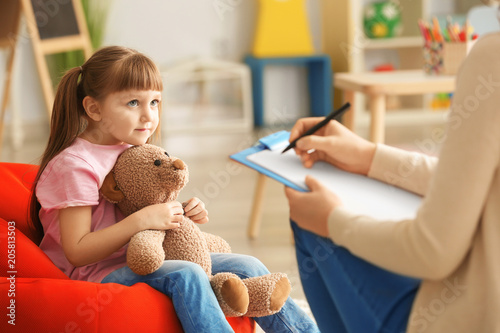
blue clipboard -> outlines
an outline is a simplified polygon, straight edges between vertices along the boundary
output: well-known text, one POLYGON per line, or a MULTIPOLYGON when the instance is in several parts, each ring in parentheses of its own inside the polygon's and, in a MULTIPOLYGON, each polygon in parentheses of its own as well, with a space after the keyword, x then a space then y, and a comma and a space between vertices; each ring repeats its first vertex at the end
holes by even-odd
POLYGON ((298 186, 292 182, 261 166, 256 164, 246 158, 248 156, 266 149, 273 149, 277 146, 282 146, 284 142, 288 143, 290 132, 286 131, 280 131, 262 138, 258 142, 258 144, 252 147, 246 149, 237 153, 230 155, 230 158, 257 171, 258 172, 278 181, 283 184, 298 191, 306 192, 308 191, 298 186))
POLYGON ((403 219, 414 218, 422 202, 422 198, 416 194, 386 183, 362 175, 350 173, 335 167, 323 161, 316 162, 313 168, 307 169, 302 166, 299 159, 291 151, 281 156, 280 151, 286 147, 289 139, 289 132, 282 131, 263 138, 259 141, 257 145, 230 156, 234 160, 303 193, 308 190, 304 183, 298 182, 299 178, 305 177, 309 174, 317 178, 330 190, 337 194, 342 201, 345 208, 362 215, 370 216, 379 219, 398 221, 403 219), (249 155, 261 152, 260 156, 250 157, 249 155), (267 165, 269 169, 260 165, 267 165))

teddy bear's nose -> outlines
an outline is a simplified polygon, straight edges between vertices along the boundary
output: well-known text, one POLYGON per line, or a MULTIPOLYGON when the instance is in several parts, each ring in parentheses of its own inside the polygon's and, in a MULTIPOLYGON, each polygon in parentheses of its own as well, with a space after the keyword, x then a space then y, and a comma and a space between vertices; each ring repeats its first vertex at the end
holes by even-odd
POLYGON ((173 162, 173 166, 177 169, 182 170, 184 170, 186 166, 184 162, 182 160, 178 159, 173 162))

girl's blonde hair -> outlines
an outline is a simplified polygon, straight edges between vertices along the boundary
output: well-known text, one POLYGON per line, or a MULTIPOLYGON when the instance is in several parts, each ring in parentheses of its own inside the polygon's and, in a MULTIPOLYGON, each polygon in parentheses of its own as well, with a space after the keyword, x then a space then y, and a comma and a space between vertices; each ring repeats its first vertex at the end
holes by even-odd
POLYGON ((139 52, 129 48, 117 46, 109 46, 96 51, 82 66, 69 69, 62 78, 58 86, 53 106, 51 119, 49 140, 46 149, 42 156, 40 166, 32 190, 30 206, 30 215, 32 226, 42 235, 43 231, 38 215, 40 208, 35 192, 36 186, 40 176, 49 162, 53 158, 63 150, 71 145, 77 137, 85 128, 87 123, 85 111, 83 107, 83 100, 87 95, 101 102, 110 93, 133 89, 138 90, 146 90, 163 91, 163 86, 160 72, 152 60, 139 52))

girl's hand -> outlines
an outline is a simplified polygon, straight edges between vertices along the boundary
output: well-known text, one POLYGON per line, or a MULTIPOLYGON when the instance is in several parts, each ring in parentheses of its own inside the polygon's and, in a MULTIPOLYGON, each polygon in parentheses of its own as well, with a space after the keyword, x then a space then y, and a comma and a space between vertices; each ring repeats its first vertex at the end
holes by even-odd
POLYGON ((311 192, 300 192, 285 186, 285 193, 289 202, 290 212, 290 219, 297 223, 297 225, 304 229, 324 237, 329 237, 328 224, 328 217, 331 211, 342 204, 339 198, 325 187, 317 180, 310 176, 306 176, 305 181, 311 192))
POLYGON ((199 224, 203 224, 209 221, 208 215, 208 211, 206 210, 205 205, 200 199, 194 197, 187 201, 182 204, 184 210, 185 216, 189 217, 192 221, 199 224))
POLYGON ((141 214, 141 221, 140 225, 142 230, 152 229, 155 230, 163 230, 177 228, 180 226, 179 222, 182 221, 184 211, 180 202, 176 201, 172 201, 165 203, 152 205, 144 208, 137 212, 137 213, 141 214))
MULTIPOLYGON (((322 160, 342 169, 351 172, 366 175, 370 169, 376 147, 375 144, 364 139, 355 134, 338 122, 333 120, 320 129, 314 134, 301 139, 297 142, 295 150, 296 154, 300 156, 304 166, 308 168, 312 167, 316 161, 322 160)), ((291 130, 290 142, 297 138, 303 133, 323 119, 324 118, 303 118, 298 120, 291 130)))

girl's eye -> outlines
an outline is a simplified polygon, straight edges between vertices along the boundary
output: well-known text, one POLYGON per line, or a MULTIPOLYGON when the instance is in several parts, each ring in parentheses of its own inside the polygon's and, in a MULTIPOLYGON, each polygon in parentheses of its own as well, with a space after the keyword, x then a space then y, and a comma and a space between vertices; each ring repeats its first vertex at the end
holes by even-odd
POLYGON ((129 104, 126 104, 132 107, 134 107, 138 106, 138 102, 137 100, 133 100, 127 103, 129 104))
POLYGON ((155 107, 158 106, 159 102, 159 100, 158 100, 154 99, 156 100, 151 101, 151 106, 155 107))

